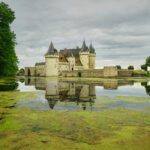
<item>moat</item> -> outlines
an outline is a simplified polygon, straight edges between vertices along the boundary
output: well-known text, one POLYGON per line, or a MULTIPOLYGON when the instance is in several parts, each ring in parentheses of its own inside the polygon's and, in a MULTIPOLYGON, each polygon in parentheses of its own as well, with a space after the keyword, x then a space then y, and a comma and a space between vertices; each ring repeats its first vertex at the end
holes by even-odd
POLYGON ((136 102, 132 101, 130 102, 122 100, 126 97, 127 100, 127 98, 136 97, 149 97, 150 91, 150 87, 149 82, 138 82, 138 83, 133 80, 104 80, 100 82, 96 83, 85 82, 75 82, 71 81, 69 82, 65 81, 61 81, 57 79, 50 80, 50 79, 41 78, 37 78, 31 77, 33 78, 25 78, 25 79, 23 83, 19 82, 19 86, 18 86, 17 90, 22 91, 43 91, 43 93, 37 94, 38 98, 39 99, 28 101, 21 101, 16 104, 16 107, 22 107, 36 110, 45 111, 49 111, 53 110, 58 111, 78 111, 82 110, 97 111, 105 109, 109 109, 111 107, 119 107, 136 110, 140 110, 145 109, 150 102, 150 101, 145 101, 144 103, 140 103, 139 106, 136 102), (112 100, 115 99, 115 101, 112 100), (107 102, 107 104, 104 103, 107 102))

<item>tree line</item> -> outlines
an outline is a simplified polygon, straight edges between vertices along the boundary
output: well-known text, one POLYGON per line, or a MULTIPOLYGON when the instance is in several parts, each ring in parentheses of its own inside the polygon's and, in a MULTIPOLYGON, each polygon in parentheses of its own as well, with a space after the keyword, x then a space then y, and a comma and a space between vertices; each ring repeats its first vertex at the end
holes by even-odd
MULTIPOLYGON (((145 71, 147 71, 148 67, 150 67, 150 56, 146 58, 145 64, 141 65, 141 69, 145 71)), ((128 70, 134 70, 134 66, 133 65, 129 65, 131 66, 128 66, 128 70)), ((121 66, 120 65, 116 65, 117 69, 121 69, 121 66)))
POLYGON ((16 36, 14 32, 12 31, 11 30, 10 26, 15 19, 15 15, 14 13, 9 7, 6 3, 2 2, 0 4, 0 76, 15 76, 18 69, 18 59, 15 52, 16 38, 16 36))

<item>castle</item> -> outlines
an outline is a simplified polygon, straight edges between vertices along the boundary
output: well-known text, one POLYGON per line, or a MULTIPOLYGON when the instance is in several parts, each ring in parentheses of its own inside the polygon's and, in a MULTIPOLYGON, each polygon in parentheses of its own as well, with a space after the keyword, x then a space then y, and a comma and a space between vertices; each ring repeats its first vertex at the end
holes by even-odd
POLYGON ((53 43, 51 42, 48 50, 46 54, 45 55, 45 62, 36 63, 35 66, 36 67, 26 67, 25 70, 25 75, 28 76, 37 76, 56 77, 61 75, 63 71, 71 71, 80 70, 95 69, 95 57, 96 55, 94 47, 92 46, 92 42, 89 47, 89 49, 86 45, 85 41, 84 40, 82 46, 80 49, 77 45, 76 49, 64 49, 59 51, 59 53, 57 49, 55 49, 53 43))

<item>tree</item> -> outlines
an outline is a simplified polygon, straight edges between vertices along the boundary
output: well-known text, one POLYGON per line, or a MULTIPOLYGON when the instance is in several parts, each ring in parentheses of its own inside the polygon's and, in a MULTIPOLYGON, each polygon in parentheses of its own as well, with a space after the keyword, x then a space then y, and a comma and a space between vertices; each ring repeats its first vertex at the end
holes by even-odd
POLYGON ((10 9, 6 3, 2 2, 0 4, 0 76, 13 76, 15 75, 17 70, 18 70, 17 63, 18 65, 18 59, 15 52, 16 38, 15 33, 11 31, 10 26, 10 24, 14 21, 15 17, 14 12, 10 9))
POLYGON ((21 68, 19 71, 19 73, 24 73, 25 72, 24 68, 21 68))
POLYGON ((130 65, 129 67, 128 65, 128 70, 134 70, 134 66, 130 65))
POLYGON ((150 66, 150 56, 146 58, 146 63, 144 63, 148 66, 150 66))
POLYGON ((116 65, 117 69, 121 69, 121 66, 120 65, 116 65))
POLYGON ((147 65, 145 64, 143 65, 141 65, 141 69, 147 71, 147 65))

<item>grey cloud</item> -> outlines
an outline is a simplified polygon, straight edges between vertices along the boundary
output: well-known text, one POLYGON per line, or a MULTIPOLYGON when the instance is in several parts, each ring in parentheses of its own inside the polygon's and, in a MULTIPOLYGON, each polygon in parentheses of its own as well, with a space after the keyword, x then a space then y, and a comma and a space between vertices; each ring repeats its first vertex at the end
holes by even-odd
POLYGON ((84 38, 89 46, 91 39, 96 50, 97 55, 96 59, 97 67, 102 67, 103 65, 120 64, 124 66, 134 63, 135 66, 139 67, 140 63, 144 62, 146 57, 150 54, 149 52, 150 46, 150 10, 149 8, 150 4, 150 0, 81 0, 62 0, 35 0, 2 0, 10 4, 8 5, 15 11, 16 15, 16 21, 12 24, 12 28, 15 32, 17 36, 17 40, 18 44, 16 48, 17 55, 19 56, 20 62, 21 67, 35 64, 35 62, 44 60, 43 56, 47 50, 50 42, 52 39, 57 49, 68 48, 72 48, 77 46, 78 44, 80 47, 84 38))

